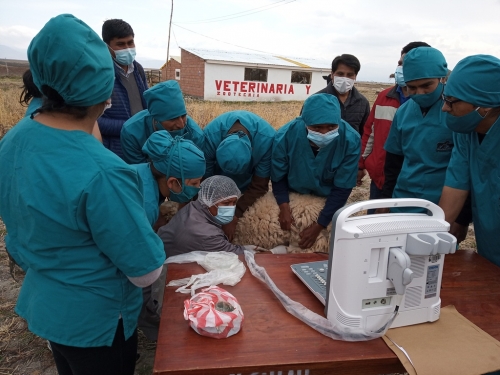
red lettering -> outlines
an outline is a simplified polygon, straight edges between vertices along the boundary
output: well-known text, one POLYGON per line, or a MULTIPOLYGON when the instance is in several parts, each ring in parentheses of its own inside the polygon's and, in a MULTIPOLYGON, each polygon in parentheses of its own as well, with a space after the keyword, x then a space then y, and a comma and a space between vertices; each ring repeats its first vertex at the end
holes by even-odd
POLYGON ((217 91, 217 95, 220 96, 220 91, 217 91))
POLYGON ((257 94, 257 98, 258 97, 261 95, 257 94))
POLYGON ((241 92, 247 92, 247 90, 246 85, 247 87, 248 82, 241 82, 241 92))
MULTIPOLYGON (((241 96, 241 92, 240 93, 239 91, 238 96, 241 96)), ((236 95, 236 94, 235 93, 235 95, 236 95)))
POLYGON ((283 89, 283 85, 281 84, 277 84, 276 87, 276 93, 282 94, 283 89))
POLYGON ((288 94, 294 94, 294 90, 293 85, 290 85, 289 89, 288 94))
POLYGON ((227 95, 226 94, 226 92, 223 92, 223 96, 227 95))
POLYGON ((266 83, 261 83, 261 91, 259 92, 266 93, 267 93, 268 89, 268 84, 266 83))
POLYGON ((287 94, 287 84, 285 84, 283 89, 283 93, 286 94, 287 94))
POLYGON ((221 90, 222 82, 221 80, 215 80, 216 90, 219 91, 221 90))
POLYGON ((230 93, 229 91, 228 96, 231 96, 231 92, 230 93))
POLYGON ((306 89, 306 94, 309 94, 309 91, 311 87, 311 85, 305 85, 306 89))
POLYGON ((238 81, 232 81, 232 83, 234 87, 233 91, 238 91, 238 87, 239 83, 238 81))
POLYGON ((257 85, 253 82, 251 82, 249 83, 249 87, 248 91, 250 92, 254 92, 255 90, 255 86, 257 85))
POLYGON ((246 97, 248 95, 245 93, 243 93, 243 96, 246 97))
POLYGON ((269 93, 275 93, 275 88, 273 82, 271 85, 270 83, 269 93))
POLYGON ((229 88, 230 81, 224 81, 224 91, 230 91, 230 86, 229 88))

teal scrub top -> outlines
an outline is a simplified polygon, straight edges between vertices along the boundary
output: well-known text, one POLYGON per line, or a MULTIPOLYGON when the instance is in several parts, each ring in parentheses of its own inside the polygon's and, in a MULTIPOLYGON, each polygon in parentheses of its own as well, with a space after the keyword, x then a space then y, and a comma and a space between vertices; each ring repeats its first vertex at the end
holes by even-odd
POLYGON ((158 219, 159 215, 159 198, 160 196, 159 191, 158 184, 153 175, 151 171, 149 163, 139 164, 131 165, 131 167, 135 169, 142 183, 143 189, 143 206, 147 216, 148 220, 152 227, 158 219))
POLYGON ((355 186, 358 172, 357 164, 359 160, 361 143, 359 134, 346 122, 342 119, 339 125, 339 135, 329 144, 325 147, 321 148, 315 157, 307 136, 307 128, 301 117, 297 117, 277 131, 273 146, 272 157, 271 180, 277 182, 288 176, 288 185, 290 189, 302 194, 312 194, 325 197, 329 195, 333 187, 350 189, 355 186))
POLYGON ((206 126, 203 131, 205 140, 203 149, 206 161, 206 166, 205 179, 214 175, 224 175, 234 180, 241 192, 244 192, 250 184, 254 174, 259 177, 270 178, 272 147, 273 142, 276 132, 267 121, 256 115, 248 111, 239 110, 225 113, 217 117, 206 126), (233 126, 237 120, 249 131, 252 148, 251 162, 246 173, 236 175, 224 173, 217 163, 216 156, 216 152, 219 145, 225 138, 229 129, 233 126))
POLYGON ((455 145, 446 175, 445 185, 452 188, 471 191, 473 221, 478 253, 500 267, 500 251, 499 247, 500 219, 500 121, 499 118, 480 143, 476 132, 465 134, 454 133, 455 145))
POLYGON ((34 111, 42 106, 43 102, 42 98, 34 98, 36 97, 32 98, 29 104, 25 114, 25 117, 29 117, 34 111))
POLYGON ((64 345, 82 347, 111 346, 113 341, 120 316, 123 320, 126 340, 134 333, 142 303, 142 290, 131 283, 128 278, 146 275, 160 267, 165 258, 162 242, 151 228, 143 209, 142 185, 135 171, 118 157, 107 149, 91 135, 82 131, 69 131, 52 128, 25 117, 5 135, 0 144, 0 213, 9 234, 5 245, 27 272, 19 295, 15 311, 28 322, 29 329, 38 336, 64 345))
MULTIPOLYGON (((391 153, 404 156, 404 162, 393 193, 393 198, 417 198, 426 199, 438 205, 444 184, 445 175, 453 147, 452 131, 447 128, 445 120, 445 114, 441 109, 444 101, 439 100, 431 107, 424 118, 419 105, 413 100, 409 100, 396 111, 384 149, 391 153)), ((401 211, 412 211, 407 208, 401 211)))
MULTIPOLYGON (((142 151, 143 146, 149 137, 155 130, 153 123, 153 118, 147 109, 136 114, 124 123, 121 131, 120 138, 123 154, 123 159, 130 164, 138 164, 147 162, 147 156, 142 151)), ((204 139, 203 132, 197 123, 191 117, 187 116, 186 126, 182 130, 169 132, 173 137, 182 135, 185 139, 190 140, 199 148, 203 151, 203 143, 204 139)), ((156 123, 156 130, 164 130, 160 123, 156 123)))

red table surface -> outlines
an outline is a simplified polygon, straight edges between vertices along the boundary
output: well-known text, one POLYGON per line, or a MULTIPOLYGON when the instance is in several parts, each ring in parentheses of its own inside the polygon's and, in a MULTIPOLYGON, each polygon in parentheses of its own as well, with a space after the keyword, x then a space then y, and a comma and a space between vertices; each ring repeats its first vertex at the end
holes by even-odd
MULTIPOLYGON (((365 342, 350 342, 336 341, 322 335, 288 313, 267 286, 258 280, 248 271, 235 287, 220 285, 238 299, 244 314, 244 321, 240 332, 226 339, 219 340, 198 335, 183 318, 183 303, 190 295, 175 293, 175 287, 166 287, 154 366, 154 374, 234 374, 301 375, 312 374, 384 374, 405 371, 396 356, 380 338, 365 342)), ((446 257, 444 267, 441 292, 442 306, 454 304, 459 312, 495 338, 500 340, 500 269, 472 251, 465 250, 446 257)), ((290 254, 284 255, 256 254, 256 263, 264 267, 277 286, 288 296, 316 313, 324 315, 324 307, 289 268, 293 264, 327 259, 326 254, 290 254)), ((206 272, 197 263, 168 265, 168 281, 206 272)))

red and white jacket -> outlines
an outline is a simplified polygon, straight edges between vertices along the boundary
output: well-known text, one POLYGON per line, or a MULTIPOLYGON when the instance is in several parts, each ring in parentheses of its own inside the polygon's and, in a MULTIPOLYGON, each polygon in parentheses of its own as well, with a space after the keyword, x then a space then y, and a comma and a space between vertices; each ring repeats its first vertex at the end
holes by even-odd
POLYGON ((395 114, 400 105, 400 94, 396 91, 397 85, 381 91, 374 103, 364 127, 362 138, 361 155, 358 165, 358 169, 366 169, 372 180, 379 189, 382 189, 384 182, 384 168, 386 153, 384 146, 395 114))

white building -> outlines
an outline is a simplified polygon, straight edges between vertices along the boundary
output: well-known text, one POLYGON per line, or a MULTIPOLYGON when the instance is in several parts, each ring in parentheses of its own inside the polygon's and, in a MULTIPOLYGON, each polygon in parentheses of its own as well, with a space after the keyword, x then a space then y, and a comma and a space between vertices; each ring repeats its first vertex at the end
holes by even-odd
MULTIPOLYGON (((278 101, 297 100, 302 101, 312 94, 327 86, 324 77, 331 72, 331 61, 257 54, 181 48, 180 68, 176 66, 175 79, 178 79, 183 93, 195 97, 207 100, 245 101, 278 101)), ((165 72, 164 77, 171 76, 172 72, 165 72)), ((169 64, 165 64, 161 69, 169 69, 169 64)))

